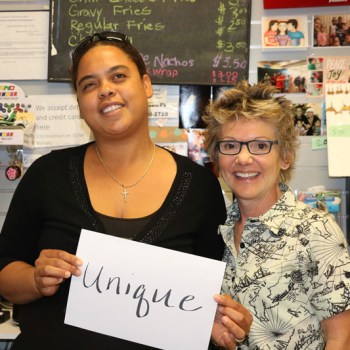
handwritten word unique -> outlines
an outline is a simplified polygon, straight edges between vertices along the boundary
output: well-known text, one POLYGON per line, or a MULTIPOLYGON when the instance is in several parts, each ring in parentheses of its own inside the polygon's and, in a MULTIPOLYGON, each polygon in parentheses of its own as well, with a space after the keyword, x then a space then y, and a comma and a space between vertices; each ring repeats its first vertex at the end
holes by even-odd
POLYGON ((160 293, 157 287, 154 291, 148 291, 146 285, 142 284, 134 286, 131 282, 123 282, 120 276, 106 276, 103 272, 104 268, 102 265, 97 274, 92 276, 92 272, 89 271, 89 262, 85 269, 83 277, 83 286, 86 288, 90 288, 94 287, 98 293, 105 293, 109 291, 114 291, 115 295, 129 295, 132 299, 137 300, 136 312, 136 316, 140 318, 148 316, 150 312, 151 303, 159 303, 163 301, 165 307, 170 308, 177 308, 182 311, 197 311, 202 308, 202 306, 190 307, 189 303, 195 300, 195 296, 191 295, 187 295, 176 301, 173 301, 174 297, 172 296, 173 290, 169 288, 166 292, 159 296, 160 293))

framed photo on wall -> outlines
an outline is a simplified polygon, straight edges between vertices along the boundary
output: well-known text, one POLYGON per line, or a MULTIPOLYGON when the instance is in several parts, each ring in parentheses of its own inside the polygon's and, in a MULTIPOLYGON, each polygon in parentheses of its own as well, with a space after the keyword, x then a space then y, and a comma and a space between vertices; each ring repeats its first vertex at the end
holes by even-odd
POLYGON ((308 33, 307 16, 290 16, 286 17, 276 16, 270 17, 262 17, 262 27, 261 31, 262 49, 265 50, 305 50, 308 46, 308 33))
POLYGON ((262 61, 258 62, 257 73, 258 71, 258 81, 275 86, 277 90, 281 93, 305 93, 307 72, 306 60, 294 60, 288 61, 282 60, 284 61, 262 61))
POLYGON ((328 47, 341 48, 350 46, 350 9, 349 12, 345 14, 317 15, 313 15, 313 46, 319 48, 328 47))
POLYGON ((294 126, 299 136, 319 136, 326 135, 326 125, 324 105, 325 104, 317 102, 313 103, 305 103, 293 104, 294 120, 294 126))

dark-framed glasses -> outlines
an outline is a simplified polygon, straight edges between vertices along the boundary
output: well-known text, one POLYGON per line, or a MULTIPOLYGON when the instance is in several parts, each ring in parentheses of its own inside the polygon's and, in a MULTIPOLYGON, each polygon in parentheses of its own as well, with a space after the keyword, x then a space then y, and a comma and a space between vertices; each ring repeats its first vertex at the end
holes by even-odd
POLYGON ((216 145, 218 150, 221 154, 228 155, 236 155, 240 153, 243 145, 247 146, 249 152, 254 155, 262 155, 270 153, 273 144, 278 144, 278 140, 253 140, 244 142, 240 141, 232 140, 221 140, 223 141, 218 141, 216 145))
POLYGON ((124 34, 120 32, 106 31, 103 32, 95 33, 92 35, 86 37, 79 42, 75 48, 72 54, 72 61, 74 62, 76 57, 83 51, 84 51, 87 46, 92 42, 97 41, 112 41, 129 42, 129 41, 128 37, 124 34))

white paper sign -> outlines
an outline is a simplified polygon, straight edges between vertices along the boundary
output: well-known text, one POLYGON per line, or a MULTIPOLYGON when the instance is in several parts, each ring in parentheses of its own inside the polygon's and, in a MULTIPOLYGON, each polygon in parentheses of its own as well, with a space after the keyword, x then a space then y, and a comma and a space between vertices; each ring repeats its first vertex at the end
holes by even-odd
POLYGON ((154 126, 158 126, 162 127, 167 126, 171 126, 175 127, 178 126, 179 108, 179 85, 153 85, 153 95, 148 101, 149 108, 148 109, 149 125, 154 126))
POLYGON ((30 148, 47 147, 55 147, 84 144, 90 140, 90 129, 80 115, 78 104, 74 94, 62 94, 58 95, 34 95, 30 97, 33 104, 33 108, 35 115, 35 131, 25 138, 25 146, 30 148))
POLYGON ((346 84, 326 84, 325 88, 326 94, 327 139, 328 161, 329 176, 350 176, 350 164, 347 160, 349 155, 350 139, 350 110, 349 101, 350 83, 346 84))
POLYGON ((49 26, 49 11, 29 11, 25 12, 17 11, 9 12, 5 11, 0 13, 0 75, 2 80, 20 79, 22 80, 47 79, 49 26))
POLYGON ((213 295, 220 292, 225 267, 225 263, 136 242, 82 229, 77 254, 84 262, 81 276, 72 278, 65 318, 65 323, 100 333, 167 350, 177 350, 181 349, 202 350, 207 349, 210 337, 217 304, 213 299, 213 295))

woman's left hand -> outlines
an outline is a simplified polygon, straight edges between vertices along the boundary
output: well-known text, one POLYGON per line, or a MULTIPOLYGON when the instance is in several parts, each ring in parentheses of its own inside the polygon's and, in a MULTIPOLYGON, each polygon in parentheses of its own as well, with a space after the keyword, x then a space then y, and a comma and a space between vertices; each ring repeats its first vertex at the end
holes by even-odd
POLYGON ((253 320, 252 316, 248 310, 238 302, 233 300, 229 295, 215 295, 214 299, 218 304, 212 331, 212 341, 218 346, 230 350, 235 350, 238 344, 243 341, 248 334, 253 320))

